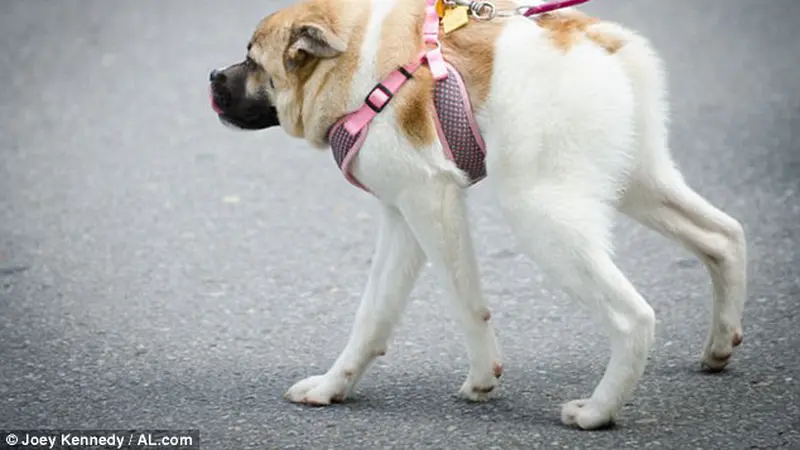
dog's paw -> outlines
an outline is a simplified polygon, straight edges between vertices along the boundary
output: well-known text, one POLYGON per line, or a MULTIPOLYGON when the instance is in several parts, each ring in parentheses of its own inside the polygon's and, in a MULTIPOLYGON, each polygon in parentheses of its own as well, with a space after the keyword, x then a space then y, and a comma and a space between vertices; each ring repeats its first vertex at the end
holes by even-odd
POLYGON ((721 371, 727 366, 731 359, 733 352, 733 348, 740 345, 743 339, 741 328, 735 328, 732 332, 726 333, 720 333, 711 337, 701 357, 701 361, 703 369, 709 372, 717 372, 721 371))
POLYGON ((480 376, 474 376, 470 375, 459 390, 460 396, 470 401, 477 402, 484 402, 489 400, 492 393, 499 384, 498 379, 502 374, 503 368, 499 362, 492 365, 492 370, 480 376))
POLYGON ((327 375, 311 376, 294 384, 284 395, 284 398, 294 403, 298 403, 316 406, 326 406, 332 403, 340 403, 344 401, 348 392, 348 385, 347 380, 336 380, 327 375))
POLYGON ((596 402, 590 399, 581 399, 568 402, 562 406, 561 416, 562 424, 570 426, 576 426, 584 430, 594 430, 612 425, 614 420, 612 413, 606 408, 604 408, 596 402))

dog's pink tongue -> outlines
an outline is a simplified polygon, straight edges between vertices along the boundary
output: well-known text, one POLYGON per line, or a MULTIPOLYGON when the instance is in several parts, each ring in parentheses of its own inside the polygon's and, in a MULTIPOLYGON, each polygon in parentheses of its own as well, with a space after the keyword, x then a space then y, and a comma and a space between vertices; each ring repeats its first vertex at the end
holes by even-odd
POLYGON ((213 93, 213 92, 210 86, 209 89, 209 97, 211 104, 212 109, 218 114, 222 114, 223 113, 220 107, 216 104, 213 93))

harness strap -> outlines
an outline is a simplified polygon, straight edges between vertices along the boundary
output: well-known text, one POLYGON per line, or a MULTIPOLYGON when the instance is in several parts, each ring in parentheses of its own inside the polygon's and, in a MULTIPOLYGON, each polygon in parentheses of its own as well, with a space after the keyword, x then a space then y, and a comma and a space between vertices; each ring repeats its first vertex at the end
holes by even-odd
POLYGON ((381 112, 403 85, 410 79, 412 75, 423 63, 427 62, 435 79, 440 80, 446 78, 448 74, 444 59, 441 51, 439 39, 439 18, 436 8, 436 0, 427 0, 425 23, 423 29, 425 46, 434 46, 433 49, 423 50, 412 62, 393 71, 383 80, 376 85, 367 95, 362 106, 350 114, 344 125, 348 132, 354 135, 366 127, 377 114, 381 112))
POLYGON ((440 19, 436 7, 437 0, 427 0, 426 14, 425 21, 423 28, 424 43, 435 47, 426 53, 426 58, 432 74, 435 80, 441 80, 448 77, 448 73, 441 50, 441 46, 439 40, 439 27, 440 19))
POLYGON ((344 125, 348 132, 354 135, 364 128, 377 114, 381 112, 405 83, 410 79, 412 75, 421 65, 421 60, 416 62, 407 64, 392 72, 383 80, 376 85, 366 96, 363 105, 349 116, 344 125))

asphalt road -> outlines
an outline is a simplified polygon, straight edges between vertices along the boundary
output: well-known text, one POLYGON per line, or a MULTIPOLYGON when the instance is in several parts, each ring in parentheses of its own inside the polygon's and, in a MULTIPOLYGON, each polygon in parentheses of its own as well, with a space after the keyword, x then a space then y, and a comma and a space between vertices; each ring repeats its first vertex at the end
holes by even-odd
POLYGON ((639 29, 653 40, 668 64, 673 107, 672 148, 690 183, 711 201, 743 222, 749 241, 749 295, 745 320, 745 341, 728 371, 717 376, 700 373, 698 360, 709 321, 710 284, 702 266, 684 250, 623 219, 618 226, 617 260, 658 312, 657 342, 641 385, 614 429, 588 434, 559 425, 559 403, 589 394, 601 375, 609 350, 600 332, 521 256, 485 185, 474 187, 470 204, 482 273, 505 355, 506 371, 496 398, 488 404, 469 404, 455 397, 467 369, 464 350, 438 285, 427 270, 413 293, 413 302, 385 357, 375 365, 345 404, 323 409, 295 406, 282 400, 282 393, 298 379, 326 370, 346 341, 372 252, 377 210, 371 198, 345 183, 329 156, 275 130, 246 135, 221 127, 209 110, 206 95, 207 70, 241 57, 254 23, 284 2, 182 0, 133 2, 2 0, 0 12, 0 258, 0 428, 200 428, 205 449, 326 448, 510 449, 517 448, 635 449, 646 448, 703 449, 800 448, 800 76, 800 1, 595 0, 585 10, 639 29))

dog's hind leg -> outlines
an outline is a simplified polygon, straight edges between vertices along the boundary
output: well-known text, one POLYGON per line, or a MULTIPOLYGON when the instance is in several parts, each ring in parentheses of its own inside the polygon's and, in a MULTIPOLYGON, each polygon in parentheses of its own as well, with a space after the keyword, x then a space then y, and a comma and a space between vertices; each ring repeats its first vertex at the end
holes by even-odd
POLYGON ((483 295, 469 230, 463 188, 446 175, 421 185, 409 188, 399 196, 397 203, 448 292, 456 318, 465 332, 470 362, 469 374, 460 391, 462 396, 473 401, 488 401, 489 394, 497 385, 497 380, 502 372, 502 362, 499 348, 490 319, 490 313, 483 295))
POLYGON ((383 211, 377 246, 368 280, 349 340, 344 350, 326 374, 307 378, 297 383, 286 392, 285 397, 292 402, 303 403, 319 406, 342 401, 364 373, 372 361, 386 351, 387 342, 395 325, 404 311, 406 303, 425 258, 423 253, 405 221, 396 209, 386 206, 383 211))
POLYGON ((608 244, 613 210, 606 202, 577 188, 577 184, 553 179, 546 182, 531 182, 521 178, 511 181, 507 178, 498 178, 496 185, 499 202, 524 251, 532 258, 548 277, 562 286, 573 299, 587 308, 603 325, 611 344, 611 356, 604 375, 590 398, 572 401, 562 406, 562 421, 568 425, 576 425, 584 429, 595 429, 611 423, 636 386, 645 369, 647 355, 654 339, 654 311, 612 261, 608 244))
POLYGON ((682 244, 704 262, 712 280, 713 292, 712 321, 707 342, 702 357, 703 366, 712 371, 722 370, 729 363, 733 347, 740 344, 743 338, 741 321, 746 294, 746 243, 742 226, 737 221, 713 206, 689 187, 675 168, 666 165, 651 177, 635 179, 619 209, 641 223, 682 244))
POLYGON ((594 26, 606 33, 621 35, 628 43, 617 54, 629 75, 638 101, 634 133, 638 142, 634 145, 638 153, 637 167, 631 175, 620 210, 647 226, 683 244, 705 263, 712 280, 713 288, 712 324, 702 360, 706 367, 714 371, 724 369, 732 354, 732 348, 742 341, 741 319, 746 295, 746 244, 742 225, 710 204, 687 185, 669 155, 667 122, 668 110, 666 83, 660 60, 648 41, 641 37, 612 24, 594 26))
POLYGON ((711 327, 702 359, 704 365, 714 371, 723 369, 728 363, 734 347, 742 341, 742 328, 741 321, 747 287, 746 246, 744 232, 738 222, 713 206, 689 187, 672 161, 669 152, 667 125, 668 109, 666 82, 660 60, 648 41, 642 37, 612 24, 594 26, 605 33, 624 36, 628 44, 617 53, 631 79, 635 95, 638 99, 635 125, 636 147, 639 155, 636 169, 631 175, 620 210, 647 226, 683 244, 705 263, 711 278, 714 292, 711 327))

